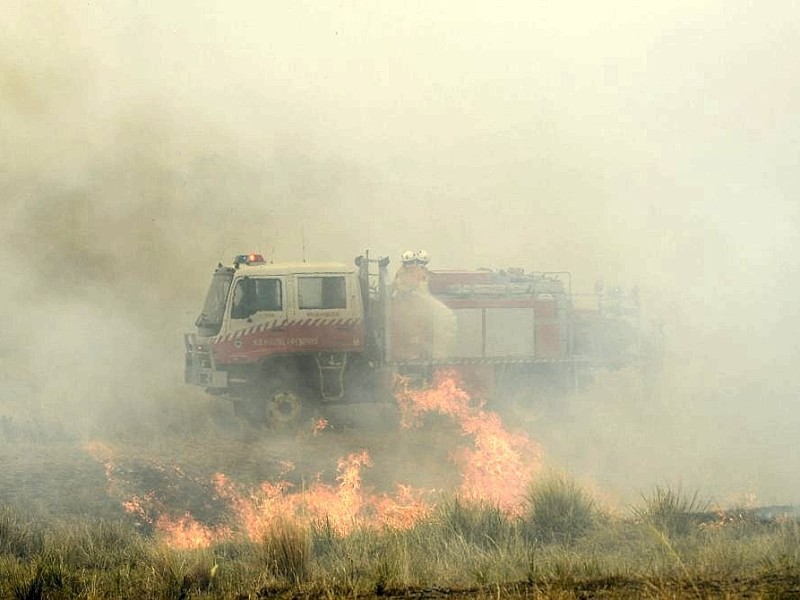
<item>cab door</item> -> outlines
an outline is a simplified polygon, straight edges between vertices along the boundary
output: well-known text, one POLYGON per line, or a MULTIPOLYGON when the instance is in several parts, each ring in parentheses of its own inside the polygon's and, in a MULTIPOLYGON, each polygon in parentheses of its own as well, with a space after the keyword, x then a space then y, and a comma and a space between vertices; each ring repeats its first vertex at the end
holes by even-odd
POLYGON ((217 340, 215 350, 222 362, 255 362, 267 355, 285 352, 287 347, 286 337, 287 301, 286 278, 278 276, 264 277, 243 276, 234 281, 226 317, 227 321, 226 334, 217 340))

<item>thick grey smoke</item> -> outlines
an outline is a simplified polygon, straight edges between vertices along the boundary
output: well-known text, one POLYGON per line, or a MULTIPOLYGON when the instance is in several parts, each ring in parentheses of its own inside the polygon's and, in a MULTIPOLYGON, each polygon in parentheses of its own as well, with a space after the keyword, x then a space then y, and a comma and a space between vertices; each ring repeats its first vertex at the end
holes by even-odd
POLYGON ((181 387, 181 333, 192 328, 212 266, 242 251, 259 250, 281 259, 350 260, 365 248, 395 257, 405 248, 427 248, 436 267, 518 266, 538 270, 570 270, 576 290, 589 292, 595 279, 640 286, 650 317, 663 323, 669 341, 664 381, 655 407, 623 385, 621 391, 602 391, 567 410, 570 419, 535 433, 548 441, 552 459, 623 496, 658 481, 682 479, 717 494, 752 493, 767 501, 797 501, 797 426, 800 247, 800 185, 794 164, 800 151, 798 14, 790 1, 757 8, 745 2, 597 5, 516 3, 499 9, 488 3, 279 5, 258 3, 127 2, 68 6, 46 1, 6 4, 8 30, 0 44, 0 186, 3 286, 0 297, 8 322, 0 347, 4 385, 0 408, 22 403, 38 410, 97 414, 87 403, 129 407, 190 393, 181 387))

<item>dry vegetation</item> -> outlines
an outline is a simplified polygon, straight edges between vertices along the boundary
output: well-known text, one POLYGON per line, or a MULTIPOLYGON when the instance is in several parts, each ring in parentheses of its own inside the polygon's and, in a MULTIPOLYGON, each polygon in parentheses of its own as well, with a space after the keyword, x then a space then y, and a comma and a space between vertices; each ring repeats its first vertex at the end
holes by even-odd
MULTIPOLYGON (((106 478, 103 464, 87 455, 80 437, 35 419, 6 418, 0 446, 8 461, 0 474, 0 598, 107 598, 408 597, 528 597, 559 598, 800 597, 800 525, 796 518, 768 518, 753 509, 718 511, 680 488, 655 487, 626 510, 612 512, 574 480, 560 473, 545 473, 528 488, 522 512, 513 517, 491 505, 441 497, 432 513, 407 531, 356 527, 345 536, 327 522, 276 521, 256 543, 242 535, 197 551, 170 549, 154 527, 124 513, 115 493, 161 489, 169 503, 211 524, 224 522, 225 510, 204 485, 210 469, 221 468, 241 480, 261 481, 275 476, 277 467, 290 455, 309 473, 326 467, 320 460, 352 449, 346 443, 368 444, 384 467, 390 455, 398 455, 393 474, 405 480, 417 468, 420 477, 434 478, 421 457, 434 451, 422 432, 395 433, 408 446, 422 445, 419 454, 398 453, 400 439, 389 434, 348 430, 297 439, 264 438, 264 432, 242 426, 225 409, 201 410, 190 402, 173 404, 159 421, 164 430, 150 431, 152 419, 143 419, 117 432, 111 422, 105 431, 120 459, 113 487, 106 478)), ((436 443, 446 445, 441 431, 437 431, 436 443)), ((446 455, 430 458, 440 466, 446 455)))
POLYGON ((431 516, 407 531, 358 529, 342 537, 323 522, 308 527, 290 522, 279 523, 258 543, 236 541, 194 551, 172 551, 126 518, 97 520, 84 518, 42 520, 21 509, 0 509, 0 598, 213 598, 380 596, 427 597, 451 596, 574 597, 793 597, 800 594, 800 524, 795 520, 758 519, 754 512, 698 513, 696 497, 669 488, 658 488, 624 516, 606 515, 578 485, 565 478, 552 476, 532 486, 523 514, 514 519, 490 506, 454 500, 443 502, 431 516))

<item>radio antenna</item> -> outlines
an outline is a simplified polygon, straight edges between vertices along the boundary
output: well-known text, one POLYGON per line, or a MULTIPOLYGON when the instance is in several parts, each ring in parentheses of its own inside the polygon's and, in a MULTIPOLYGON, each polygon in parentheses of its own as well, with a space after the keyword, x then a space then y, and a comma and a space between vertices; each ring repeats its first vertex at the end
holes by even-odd
POLYGON ((305 230, 304 226, 301 226, 301 230, 302 250, 302 262, 306 264, 306 249, 305 230))
POLYGON ((229 209, 224 215, 222 245, 222 259, 225 259, 226 248, 229 226, 230 219, 229 219, 232 209, 229 209))
POLYGON ((270 263, 274 263, 274 259, 276 250, 276 243, 273 241, 277 238, 277 234, 273 234, 272 238, 273 242, 269 249, 270 257, 270 263))

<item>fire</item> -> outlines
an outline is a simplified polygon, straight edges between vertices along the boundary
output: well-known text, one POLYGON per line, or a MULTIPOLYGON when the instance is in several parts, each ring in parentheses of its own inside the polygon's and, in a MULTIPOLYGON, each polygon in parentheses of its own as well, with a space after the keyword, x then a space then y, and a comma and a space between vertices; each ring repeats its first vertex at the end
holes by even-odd
MULTIPOLYGON (((113 449, 101 443, 94 442, 86 445, 87 451, 104 465, 110 494, 121 497, 124 510, 155 529, 163 543, 178 549, 203 548, 238 536, 259 542, 290 520, 303 526, 322 525, 343 536, 358 528, 408 529, 431 513, 434 506, 434 492, 398 483, 393 494, 375 493, 363 485, 362 472, 374 464, 366 449, 339 458, 335 482, 326 484, 319 475, 310 486, 299 489, 289 481, 265 481, 254 487, 238 485, 221 472, 213 475, 213 494, 227 509, 230 525, 211 526, 200 522, 187 512, 175 515, 155 490, 141 494, 130 493, 131 483, 125 481, 115 464, 113 449)), ((462 472, 459 494, 464 499, 491 503, 512 514, 517 513, 526 486, 541 467, 541 449, 525 436, 507 432, 498 415, 478 406, 461 386, 456 372, 438 372, 432 387, 414 391, 401 383, 396 398, 402 414, 401 427, 420 427, 423 415, 430 413, 448 416, 471 443, 451 453, 452 459, 462 472)), ((196 482, 177 466, 168 469, 155 461, 151 468, 165 477, 196 482)), ((314 436, 327 429, 327 421, 321 419, 314 424, 314 436)), ((281 463, 281 478, 295 469, 289 460, 281 463)))
POLYGON ((462 479, 460 494, 465 499, 492 503, 504 510, 513 514, 518 512, 526 488, 534 475, 541 470, 542 456, 541 448, 524 435, 511 433, 506 430, 497 414, 484 410, 482 405, 475 406, 472 398, 461 386, 456 372, 448 370, 436 373, 433 386, 420 390, 412 390, 401 380, 397 400, 402 412, 401 425, 406 428, 418 425, 423 414, 436 413, 450 417, 460 428, 463 434, 472 437, 473 447, 461 449, 452 456, 461 469, 462 479))
POLYGON ((110 495, 115 495, 114 485, 115 479, 113 475, 115 468, 113 458, 114 453, 112 448, 108 445, 97 441, 89 441, 84 444, 84 450, 94 459, 103 464, 106 480, 108 483, 107 493, 110 495))
POLYGON ((291 482, 263 482, 257 489, 244 492, 221 473, 215 476, 217 493, 229 502, 246 536, 253 541, 259 540, 288 518, 304 524, 325 524, 338 534, 345 535, 353 530, 356 526, 406 528, 411 526, 430 511, 430 505, 423 499, 424 493, 407 486, 399 486, 395 495, 375 495, 362 489, 361 470, 373 465, 367 451, 360 451, 339 460, 337 482, 334 486, 317 480, 307 489, 294 492, 291 482))
POLYGON ((451 371, 441 371, 436 373, 436 378, 433 386, 425 389, 413 390, 409 388, 406 381, 401 379, 396 399, 401 411, 401 427, 406 428, 418 426, 422 415, 431 412, 451 417, 457 422, 461 422, 469 417, 472 411, 470 407, 471 397, 460 387, 456 374, 451 371))
MULTIPOLYGON (((176 549, 191 549, 204 548, 230 537, 230 530, 223 526, 212 527, 200 523, 188 513, 175 517, 170 517, 166 506, 154 490, 141 495, 133 493, 120 503, 125 512, 135 517, 142 523, 154 527, 165 544, 176 549)), ((110 495, 125 496, 128 484, 120 474, 114 456, 114 450, 108 445, 94 440, 85 444, 84 449, 94 458, 103 464, 108 486, 107 491, 110 495)), ((169 472, 174 475, 185 478, 185 473, 175 465, 169 472)), ((156 471, 166 471, 165 467, 158 462, 152 465, 156 471)))
POLYGON ((540 460, 539 452, 525 435, 513 435, 506 431, 496 414, 486 414, 482 412, 477 415, 464 420, 461 424, 463 430, 474 437, 474 449, 464 449, 460 463, 463 469, 462 494, 465 498, 488 501, 510 512, 519 511, 520 502, 540 460))
POLYGON ((320 418, 314 422, 312 429, 312 435, 315 436, 319 435, 323 431, 328 428, 329 423, 326 419, 320 418))
POLYGON ((152 523, 152 519, 150 516, 152 506, 156 503, 155 492, 150 491, 146 496, 141 496, 134 494, 129 499, 122 502, 123 509, 129 514, 139 517, 143 521, 152 523))
POLYGON ((410 486, 398 483, 396 494, 392 497, 383 497, 375 500, 374 505, 376 522, 382 524, 391 529, 402 530, 410 528, 429 515, 433 507, 431 503, 425 501, 424 494, 410 486))
POLYGON ((174 520, 166 515, 160 515, 155 524, 168 546, 175 549, 184 550, 208 548, 212 544, 227 540, 232 535, 227 527, 211 527, 198 522, 190 514, 186 513, 174 520))

